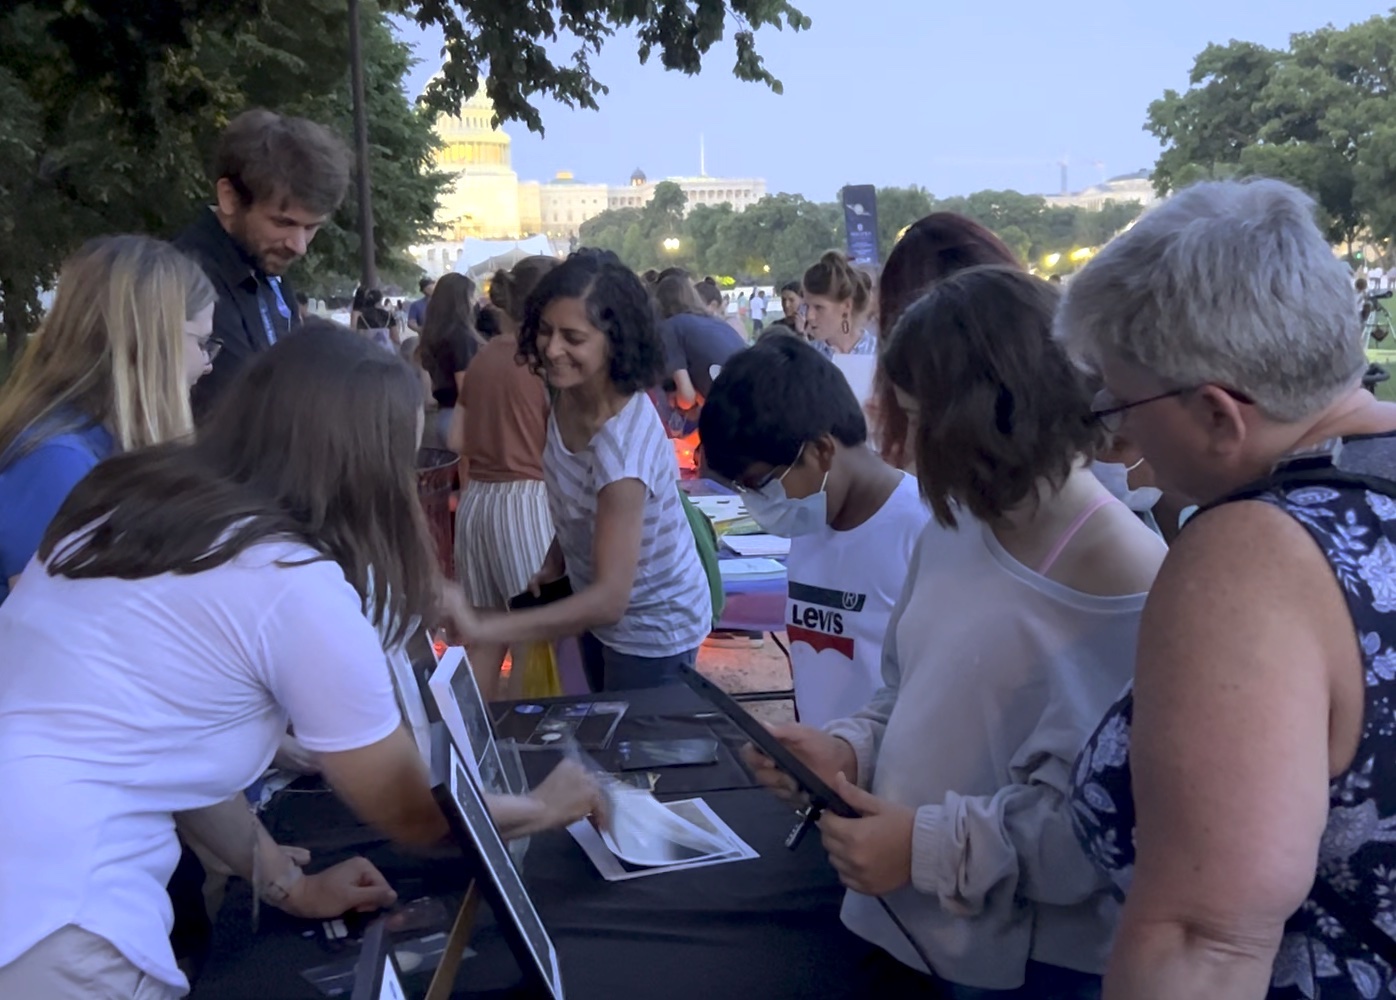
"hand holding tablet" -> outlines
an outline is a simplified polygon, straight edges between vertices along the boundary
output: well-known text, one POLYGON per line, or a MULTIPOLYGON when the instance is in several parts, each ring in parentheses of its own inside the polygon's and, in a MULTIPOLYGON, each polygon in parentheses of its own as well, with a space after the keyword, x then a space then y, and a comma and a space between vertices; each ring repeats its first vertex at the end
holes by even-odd
MULTIPOLYGON (((771 736, 812 772, 832 788, 840 772, 856 785, 857 775, 857 760, 852 748, 846 741, 809 726, 793 723, 766 727, 771 736)), ((741 756, 757 781, 784 801, 800 809, 807 804, 807 795, 796 780, 753 743, 743 748, 741 756)))
MULTIPOLYGON (((805 804, 800 813, 800 821, 786 840, 787 847, 795 848, 809 827, 814 824, 825 810, 847 818, 855 818, 860 814, 836 793, 827 779, 793 752, 766 727, 747 712, 726 692, 698 672, 695 668, 689 667, 682 670, 682 678, 692 689, 710 702, 749 737, 757 750, 794 781, 805 797, 805 804)), ((846 758, 841 755, 836 746, 811 738, 808 745, 820 748, 813 758, 816 765, 828 772, 830 765, 846 764, 853 771, 857 767, 846 762, 854 758, 850 748, 846 758)), ((825 735, 807 727, 798 727, 821 737, 825 735)), ((789 788, 781 781, 780 787, 789 788)))

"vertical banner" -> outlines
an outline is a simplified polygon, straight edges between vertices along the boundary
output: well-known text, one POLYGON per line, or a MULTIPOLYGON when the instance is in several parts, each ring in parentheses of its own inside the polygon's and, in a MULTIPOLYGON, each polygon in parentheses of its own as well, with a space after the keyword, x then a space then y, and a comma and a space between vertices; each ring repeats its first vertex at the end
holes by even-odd
POLYGON ((877 211, 875 187, 871 185, 853 185, 842 188, 842 199, 845 217, 848 254, 852 263, 875 266, 879 263, 877 211))

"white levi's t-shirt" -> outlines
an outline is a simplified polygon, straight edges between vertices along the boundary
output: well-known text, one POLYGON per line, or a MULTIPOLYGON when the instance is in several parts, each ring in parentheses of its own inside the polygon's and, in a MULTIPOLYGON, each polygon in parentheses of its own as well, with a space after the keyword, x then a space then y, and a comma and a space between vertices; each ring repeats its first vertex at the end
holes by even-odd
POLYGON ((289 721, 308 750, 333 753, 368 746, 389 736, 401 722, 380 640, 339 566, 299 542, 269 541, 255 545, 223 566, 190 575, 167 574, 142 580, 60 578, 32 566, 0 611, 0 784, 6 799, 0 818, 0 966, 8 964, 55 930, 72 923, 107 940, 143 972, 178 989, 186 987, 167 940, 174 919, 166 887, 180 855, 172 814, 224 802, 252 784, 270 762, 289 721))
POLYGON ((789 585, 786 624, 800 722, 817 728, 862 709, 881 685, 881 651, 891 612, 902 590, 914 546, 931 515, 920 497, 916 478, 904 473, 901 482, 884 504, 866 523, 848 531, 837 531, 826 525, 814 534, 793 538, 787 564, 789 585))

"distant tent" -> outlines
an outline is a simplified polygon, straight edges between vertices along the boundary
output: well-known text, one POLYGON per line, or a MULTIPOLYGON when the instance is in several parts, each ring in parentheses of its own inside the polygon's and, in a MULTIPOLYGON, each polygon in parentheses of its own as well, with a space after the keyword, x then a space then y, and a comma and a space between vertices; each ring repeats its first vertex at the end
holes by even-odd
POLYGON ((500 268, 510 268, 525 258, 536 255, 555 256, 555 251, 546 236, 538 235, 519 240, 487 240, 471 238, 464 240, 454 270, 467 275, 477 282, 487 278, 500 268))

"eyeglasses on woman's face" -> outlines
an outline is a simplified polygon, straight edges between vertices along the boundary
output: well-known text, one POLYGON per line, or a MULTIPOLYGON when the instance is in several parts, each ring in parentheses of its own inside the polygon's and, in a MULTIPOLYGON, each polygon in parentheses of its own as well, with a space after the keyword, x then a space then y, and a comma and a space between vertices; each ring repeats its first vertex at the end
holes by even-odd
POLYGON ((186 333, 194 342, 204 357, 206 363, 211 364, 222 349, 222 342, 213 336, 200 337, 191 333, 186 333))
MULTIPOLYGON (((1179 397, 1204 388, 1205 384, 1171 389, 1145 398, 1131 401, 1122 401, 1108 389, 1102 389, 1096 393, 1091 405, 1092 416, 1109 433, 1117 433, 1122 429, 1127 413, 1136 408, 1162 400, 1179 397)), ((1254 405, 1254 399, 1244 393, 1226 386, 1217 385, 1216 387, 1238 402, 1247 405, 1254 405)))

